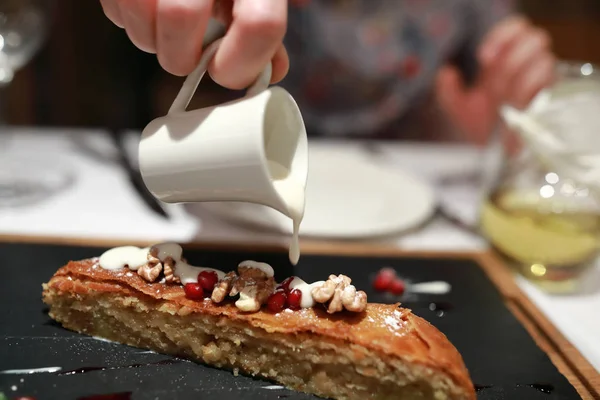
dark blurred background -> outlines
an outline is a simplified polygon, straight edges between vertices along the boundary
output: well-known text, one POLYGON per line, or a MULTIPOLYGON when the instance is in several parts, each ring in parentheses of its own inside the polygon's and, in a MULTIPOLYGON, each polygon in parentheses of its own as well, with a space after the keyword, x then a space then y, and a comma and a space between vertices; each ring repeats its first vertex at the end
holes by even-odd
MULTIPOLYGON (((98 1, 58 0, 54 12, 54 19, 50 34, 42 50, 31 63, 18 72, 13 83, 8 90, 8 123, 20 125, 71 126, 98 126, 122 129, 141 129, 153 118, 166 112, 183 80, 161 71, 154 55, 146 54, 136 49, 129 41, 124 31, 114 26, 103 14, 98 1)), ((548 31, 553 39, 555 52, 561 58, 600 63, 600 0, 521 0, 519 7, 531 20, 548 31)), ((206 79, 193 107, 217 102, 230 95, 206 79)))

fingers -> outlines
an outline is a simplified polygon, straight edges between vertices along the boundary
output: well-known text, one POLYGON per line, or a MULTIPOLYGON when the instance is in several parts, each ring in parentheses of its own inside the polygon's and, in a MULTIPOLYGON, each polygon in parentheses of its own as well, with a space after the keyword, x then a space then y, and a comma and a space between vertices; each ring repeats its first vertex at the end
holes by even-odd
POLYGON ((522 18, 510 18, 493 29, 481 46, 480 57, 483 66, 486 85, 492 97, 499 103, 507 103, 520 108, 525 107, 537 93, 552 81, 555 60, 551 50, 551 40, 546 32, 535 27, 522 18))
POLYGON ((150 53, 156 53, 155 30, 157 0, 119 0, 120 15, 122 19, 123 24, 128 36, 134 45, 143 51, 150 53))
POLYGON ((500 59, 502 53, 524 34, 531 26, 526 18, 519 16, 515 16, 507 19, 497 24, 486 36, 483 41, 479 53, 480 62, 485 65, 491 65, 500 59))
POLYGON ((204 34, 212 12, 213 0, 158 0, 156 26, 156 39, 157 57, 161 66, 168 72, 175 75, 182 76, 189 74, 196 67, 201 55, 204 34))
POLYGON ((139 48, 144 51, 157 54, 158 61, 165 70, 172 74, 181 76, 190 74, 198 63, 201 56, 204 35, 211 15, 228 24, 229 28, 209 68, 209 72, 215 81, 230 89, 243 89, 252 84, 268 63, 272 61, 273 69, 272 83, 278 82, 287 74, 289 67, 288 55, 282 43, 287 23, 287 0, 217 0, 100 0, 104 11, 112 22, 125 29, 131 41, 139 48))
POLYGON ((503 57, 497 61, 495 66, 492 68, 493 86, 492 88, 497 98, 502 99, 508 99, 513 95, 516 88, 513 83, 520 76, 533 68, 537 64, 539 60, 551 56, 550 49, 550 41, 548 35, 543 31, 536 29, 532 29, 524 33, 503 53, 503 57))
POLYGON ((120 11, 118 4, 116 0, 100 0, 103 10, 108 19, 112 21, 116 25, 121 28, 125 27, 124 26, 121 16, 120 11))
MULTIPOLYGON (((242 89, 249 86, 255 80, 262 70, 280 51, 281 44, 286 31, 287 19, 287 0, 239 0, 234 3, 232 11, 232 23, 211 63, 209 70, 211 77, 220 84, 231 89, 242 89)), ((287 62, 280 63, 281 58, 276 58, 279 70, 287 62)))
POLYGON ((277 83, 281 81, 287 74, 289 70, 289 60, 287 52, 284 46, 281 44, 272 60, 272 76, 271 83, 277 83))
POLYGON ((551 54, 537 59, 513 79, 509 96, 507 96, 507 102, 520 109, 526 108, 536 95, 553 81, 554 77, 556 60, 551 54))
POLYGON ((549 36, 544 30, 533 28, 520 36, 520 40, 516 42, 506 56, 505 64, 508 69, 514 71, 518 70, 523 67, 536 56, 548 51, 550 48, 551 41, 549 36))

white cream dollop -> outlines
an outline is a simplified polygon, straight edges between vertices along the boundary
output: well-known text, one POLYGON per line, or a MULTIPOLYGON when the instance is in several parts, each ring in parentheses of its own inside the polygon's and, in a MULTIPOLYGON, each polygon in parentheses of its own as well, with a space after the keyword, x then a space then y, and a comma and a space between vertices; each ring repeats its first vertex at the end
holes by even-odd
POLYGON ((267 277, 273 277, 274 275, 274 270, 269 264, 261 262, 258 262, 250 260, 246 260, 241 262, 238 266, 238 267, 242 267, 253 268, 261 270, 267 277))
POLYGON ((300 305, 301 308, 310 308, 314 306, 315 302, 311 293, 313 288, 326 283, 323 281, 319 281, 309 284, 300 278, 296 277, 291 281, 289 286, 290 290, 298 289, 302 293, 300 305))
POLYGON ((410 285, 410 291, 414 293, 440 295, 449 293, 451 290, 451 286, 448 282, 442 281, 432 281, 430 282, 423 282, 410 285))
POLYGON ((149 248, 141 248, 133 246, 123 246, 110 249, 102 254, 98 262, 101 267, 108 270, 116 270, 121 269, 127 266, 130 269, 135 271, 145 264, 147 263, 149 248))

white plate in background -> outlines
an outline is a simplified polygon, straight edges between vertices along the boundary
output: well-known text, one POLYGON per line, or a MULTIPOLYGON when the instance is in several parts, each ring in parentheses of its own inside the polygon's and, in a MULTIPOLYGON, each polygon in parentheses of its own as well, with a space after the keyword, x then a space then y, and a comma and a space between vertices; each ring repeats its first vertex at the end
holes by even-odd
MULTIPOLYGON (((345 239, 381 236, 404 231, 415 227, 427 220, 433 214, 436 204, 434 190, 425 182, 405 172, 382 167, 370 162, 370 158, 358 149, 319 143, 309 144, 309 171, 307 187, 305 216, 300 229, 300 235, 306 237, 321 237, 345 239)), ((202 204, 206 209, 230 221, 290 234, 292 230, 292 224, 290 219, 276 211, 261 205, 231 202, 202 204)))

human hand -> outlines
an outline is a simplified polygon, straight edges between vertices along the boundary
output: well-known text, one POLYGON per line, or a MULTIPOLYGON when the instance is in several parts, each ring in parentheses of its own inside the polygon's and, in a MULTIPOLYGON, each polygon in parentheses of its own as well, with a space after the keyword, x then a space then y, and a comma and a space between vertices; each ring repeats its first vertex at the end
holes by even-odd
POLYGON ((244 89, 254 81, 268 63, 273 62, 272 84, 278 82, 286 75, 289 68, 288 56, 282 42, 287 28, 287 0, 100 0, 106 16, 119 27, 124 28, 133 44, 143 51, 156 54, 160 64, 167 72, 180 76, 189 75, 197 65, 201 57, 204 34, 211 16, 228 25, 228 30, 208 69, 209 74, 218 84, 231 89, 244 89))
POLYGON ((451 119, 466 135, 468 139, 480 144, 485 143, 497 120, 499 107, 505 103, 521 109, 527 106, 539 91, 551 83, 554 77, 555 57, 551 51, 550 38, 546 32, 535 27, 522 17, 510 17, 497 24, 483 40, 478 53, 480 68, 479 79, 473 87, 466 87, 457 69, 451 66, 446 66, 439 72, 437 82, 437 92, 440 103, 451 119))

